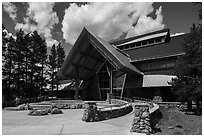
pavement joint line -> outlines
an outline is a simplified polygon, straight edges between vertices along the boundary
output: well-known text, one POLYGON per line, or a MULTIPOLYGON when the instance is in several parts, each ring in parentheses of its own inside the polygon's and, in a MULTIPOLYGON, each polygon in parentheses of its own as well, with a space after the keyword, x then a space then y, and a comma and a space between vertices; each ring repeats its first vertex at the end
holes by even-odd
POLYGON ((59 135, 61 135, 64 127, 64 124, 62 124, 62 127, 60 131, 59 135))

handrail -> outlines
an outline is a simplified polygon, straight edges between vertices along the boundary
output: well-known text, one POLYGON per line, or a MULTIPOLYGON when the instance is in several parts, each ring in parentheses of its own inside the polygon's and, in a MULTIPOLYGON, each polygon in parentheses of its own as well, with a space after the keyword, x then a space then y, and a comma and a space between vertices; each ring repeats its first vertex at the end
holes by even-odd
POLYGON ((100 108, 98 108, 98 110, 102 110, 108 108, 110 108, 110 110, 113 110, 113 107, 119 107, 117 108, 121 109, 121 107, 129 107, 127 106, 131 105, 132 101, 132 99, 124 97, 110 95, 111 101, 112 102, 116 101, 114 102, 116 102, 117 99, 119 103, 120 100, 121 102, 120 101, 121 104, 116 105, 118 106, 113 105, 115 106, 108 106, 100 108))

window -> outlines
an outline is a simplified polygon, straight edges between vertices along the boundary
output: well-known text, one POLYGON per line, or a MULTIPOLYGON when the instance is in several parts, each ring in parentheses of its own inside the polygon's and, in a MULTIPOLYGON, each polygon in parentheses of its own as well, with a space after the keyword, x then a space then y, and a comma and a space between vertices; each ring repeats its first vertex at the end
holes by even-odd
POLYGON ((141 43, 136 43, 136 47, 141 46, 141 43))
POLYGON ((157 43, 161 42, 161 39, 156 39, 155 43, 156 42, 157 43))
POLYGON ((128 49, 129 47, 129 45, 125 45, 124 48, 124 49, 128 49))
POLYGON ((143 42, 142 45, 147 45, 147 42, 143 42))
POLYGON ((150 43, 148 44, 153 44, 155 42, 152 40, 148 42, 150 43))
POLYGON ((134 48, 135 46, 135 44, 131 44, 130 47, 130 48, 134 48))

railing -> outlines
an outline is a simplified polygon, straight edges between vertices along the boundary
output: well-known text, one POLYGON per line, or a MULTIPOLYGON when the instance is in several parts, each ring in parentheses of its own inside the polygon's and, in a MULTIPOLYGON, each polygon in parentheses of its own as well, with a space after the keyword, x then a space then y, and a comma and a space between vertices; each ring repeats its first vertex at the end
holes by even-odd
POLYGON ((138 97, 133 97, 134 102, 139 102, 137 101, 147 103, 154 102, 152 100, 144 98, 138 97))
POLYGON ((127 102, 132 103, 132 99, 126 97, 116 96, 111 95, 111 99, 114 99, 123 100, 127 102))
POLYGON ((97 109, 101 111, 106 110, 111 110, 111 111, 115 109, 120 109, 130 106, 132 102, 132 99, 124 97, 110 95, 112 96, 110 96, 111 100, 111 104, 109 106, 105 106, 97 109))

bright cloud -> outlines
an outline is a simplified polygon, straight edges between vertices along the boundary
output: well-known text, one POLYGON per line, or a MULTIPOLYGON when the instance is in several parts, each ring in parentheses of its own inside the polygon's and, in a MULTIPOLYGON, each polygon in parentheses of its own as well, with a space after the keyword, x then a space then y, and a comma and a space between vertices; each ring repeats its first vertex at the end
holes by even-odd
POLYGON ((17 10, 16 6, 9 2, 3 2, 2 5, 3 5, 3 9, 8 13, 10 18, 14 21, 16 22, 17 14, 17 10))
POLYGON ((65 10, 65 14, 62 22, 63 28, 62 26, 63 37, 66 41, 73 44, 76 40, 83 27, 87 27, 96 34, 106 40, 110 40, 119 37, 123 32, 127 32, 127 37, 129 37, 141 34, 152 31, 155 31, 164 28, 162 12, 162 8, 157 9, 156 14, 156 18, 154 19, 148 16, 148 15, 154 11, 154 9, 151 3, 118 3, 92 3, 84 5, 80 7, 75 4, 71 4, 69 8, 65 10))
POLYGON ((56 39, 55 41, 52 37, 51 30, 53 29, 54 25, 59 23, 59 20, 57 15, 55 11, 54 13, 53 10, 54 3, 40 2, 41 3, 36 2, 27 3, 29 4, 29 7, 26 14, 28 16, 24 19, 25 23, 17 23, 15 29, 22 29, 26 32, 31 32, 35 30, 36 30, 46 38, 47 45, 50 46, 51 46, 56 43, 56 39), (36 22, 37 24, 38 25, 30 23, 30 20, 32 20, 36 22))

